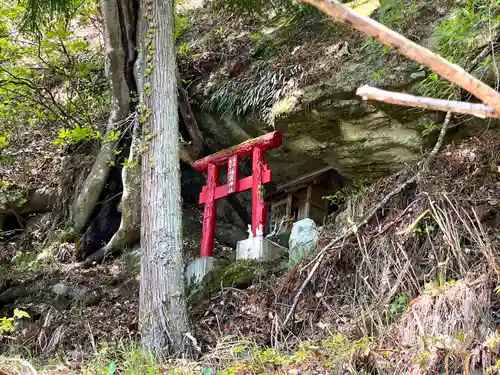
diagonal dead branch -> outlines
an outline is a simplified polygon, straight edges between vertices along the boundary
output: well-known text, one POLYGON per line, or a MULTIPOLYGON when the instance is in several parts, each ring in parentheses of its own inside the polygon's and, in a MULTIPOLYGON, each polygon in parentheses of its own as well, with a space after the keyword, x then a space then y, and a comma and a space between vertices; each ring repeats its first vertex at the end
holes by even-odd
MULTIPOLYGON (((415 184, 420 176, 428 170, 428 168, 436 156, 444 141, 452 116, 451 112, 448 112, 446 116, 437 141, 434 147, 425 160, 421 170, 417 174, 398 186, 388 194, 358 223, 351 226, 342 234, 334 239, 321 250, 311 264, 313 264, 313 267, 295 295, 292 305, 281 326, 282 331, 287 326, 297 306, 303 292, 324 259, 328 251, 335 247, 339 243, 344 241, 357 233, 358 229, 366 224, 395 196, 399 194, 411 185, 415 184)), ((340 257, 341 246, 339 249, 339 255, 340 257)))
POLYGON ((500 113, 496 113, 492 107, 481 104, 457 101, 437 99, 428 97, 422 97, 401 93, 388 91, 365 85, 359 88, 356 94, 366 100, 371 100, 405 106, 415 107, 446 112, 458 113, 472 115, 481 118, 500 118, 500 113))
POLYGON ((337 0, 301 0, 302 2, 311 4, 328 15, 356 28, 358 30, 373 37, 385 45, 394 48, 402 54, 409 58, 426 66, 443 77, 463 88, 478 98, 484 103, 493 108, 495 112, 500 114, 500 94, 492 88, 476 78, 459 66, 451 63, 442 57, 423 47, 411 41, 400 34, 390 29, 369 17, 363 15, 346 6, 337 0))

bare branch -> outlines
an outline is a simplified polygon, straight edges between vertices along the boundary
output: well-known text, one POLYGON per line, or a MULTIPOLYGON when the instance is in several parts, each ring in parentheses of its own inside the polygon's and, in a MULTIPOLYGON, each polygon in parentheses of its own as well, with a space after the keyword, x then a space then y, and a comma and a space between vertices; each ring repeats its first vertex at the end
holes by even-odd
MULTIPOLYGON (((193 145, 192 151, 193 161, 197 159, 201 154, 203 147, 203 137, 201 132, 198 126, 197 121, 192 111, 191 106, 189 102, 189 97, 187 92, 182 85, 182 80, 178 68, 176 70, 176 76, 178 88, 178 99, 179 109, 182 117, 184 121, 185 126, 192 141, 193 145)), ((181 154, 181 160, 182 158, 182 152, 181 154)))
POLYGON ((388 91, 365 85, 357 89, 357 95, 361 96, 364 100, 372 100, 399 105, 429 109, 434 110, 472 115, 482 118, 491 117, 496 118, 500 118, 500 112, 496 113, 492 107, 481 104, 438 99, 427 97, 421 97, 408 94, 394 92, 388 91))
POLYGON ((443 143, 452 118, 451 112, 448 112, 445 119, 437 141, 433 149, 424 161, 422 168, 416 175, 410 178, 403 183, 399 185, 388 194, 358 223, 351 226, 340 235, 331 241, 319 252, 314 260, 309 264, 314 264, 308 275, 301 285, 294 298, 292 305, 281 326, 282 331, 287 325, 291 319, 303 293, 303 292, 324 259, 326 255, 331 249, 336 248, 338 253, 338 259, 343 246, 335 247, 340 243, 355 235, 360 228, 368 224, 372 219, 391 199, 405 190, 410 186, 416 183, 421 176, 426 173, 431 164, 434 160, 443 143))
POLYGON ((457 65, 451 63, 442 57, 423 47, 413 42, 396 32, 388 28, 376 21, 355 11, 336 0, 301 0, 302 2, 311 4, 330 16, 352 26, 358 30, 375 38, 386 45, 394 48, 407 57, 426 66, 443 77, 463 88, 478 98, 484 103, 493 108, 496 113, 500 113, 500 94, 492 88, 468 73, 462 68, 457 65))

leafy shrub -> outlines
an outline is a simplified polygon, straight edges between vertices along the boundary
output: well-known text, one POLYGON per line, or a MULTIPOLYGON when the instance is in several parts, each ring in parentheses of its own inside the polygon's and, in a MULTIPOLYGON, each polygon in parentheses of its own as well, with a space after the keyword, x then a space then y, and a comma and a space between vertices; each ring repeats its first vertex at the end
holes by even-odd
POLYGON ((7 136, 5 135, 1 135, 0 133, 0 149, 7 148, 9 144, 7 140, 7 136))
POLYGON ((15 330, 14 323, 17 319, 18 320, 25 318, 29 319, 30 315, 26 312, 17 308, 14 311, 14 312, 12 317, 5 317, 0 318, 0 337, 15 330))
POLYGON ((176 39, 184 32, 190 27, 190 25, 189 21, 186 17, 182 17, 176 16, 175 20, 174 29, 174 39, 176 39))
MULTIPOLYGON (((467 69, 469 61, 473 52, 477 51, 477 36, 488 32, 487 30, 500 22, 500 9, 498 1, 486 0, 467 0, 464 6, 457 11, 453 16, 444 20, 438 27, 436 31, 437 43, 437 52, 446 59, 467 69)), ((442 80, 436 72, 430 72, 418 87, 419 91, 422 95, 450 99, 459 99, 460 91, 456 85, 446 80, 442 80)), ((485 60, 482 64, 491 64, 491 60, 485 60)))
POLYGON ((346 186, 335 193, 329 196, 324 197, 324 199, 327 199, 330 203, 338 205, 340 207, 348 201, 352 199, 356 199, 364 195, 369 185, 368 181, 359 181, 361 182, 351 184, 346 186))
POLYGON ((184 42, 180 44, 179 45, 177 49, 177 56, 181 59, 186 59, 191 51, 191 49, 187 43, 184 42))
MULTIPOLYGON (((109 101, 107 93, 107 82, 104 76, 104 56, 97 52, 92 40, 88 40, 75 36, 75 29, 88 26, 95 11, 95 0, 79 0, 74 2, 76 7, 71 17, 76 21, 68 25, 66 17, 55 13, 38 25, 36 34, 29 30, 22 31, 18 38, 13 36, 18 34, 26 13, 25 9, 22 5, 27 3, 31 4, 31 0, 17 2, 13 0, 5 0, 0 6, 0 79, 2 83, 0 90, 0 134, 17 129, 23 124, 34 125, 51 123, 51 128, 69 124, 84 127, 89 126, 106 114, 109 101), (19 38, 27 41, 20 43, 19 38)), ((42 8, 41 12, 49 12, 57 9, 42 8)))
POLYGON ((77 144, 81 142, 89 142, 95 140, 103 142, 116 141, 119 137, 121 133, 120 131, 111 131, 107 137, 103 137, 100 132, 96 131, 90 127, 83 127, 77 126, 70 130, 64 128, 59 131, 59 135, 53 142, 54 145, 60 145, 62 146, 72 144, 77 144))

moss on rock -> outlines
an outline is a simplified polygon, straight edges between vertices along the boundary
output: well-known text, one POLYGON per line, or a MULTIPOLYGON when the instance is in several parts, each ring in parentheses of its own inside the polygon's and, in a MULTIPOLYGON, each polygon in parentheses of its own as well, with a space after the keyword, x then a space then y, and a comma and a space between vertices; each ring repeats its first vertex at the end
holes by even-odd
POLYGON ((188 300, 190 305, 197 301, 213 296, 223 289, 230 287, 241 289, 245 289, 252 285, 254 281, 264 277, 268 278, 273 275, 278 273, 279 269, 276 262, 260 262, 248 260, 240 260, 236 261, 218 261, 212 271, 207 274, 202 282, 188 288, 188 300))

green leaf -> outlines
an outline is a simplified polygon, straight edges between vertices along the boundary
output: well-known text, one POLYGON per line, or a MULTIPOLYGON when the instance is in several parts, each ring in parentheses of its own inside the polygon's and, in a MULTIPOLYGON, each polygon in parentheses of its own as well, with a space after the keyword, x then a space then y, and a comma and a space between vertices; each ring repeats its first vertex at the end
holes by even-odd
POLYGON ((12 318, 2 317, 0 320, 0 329, 1 333, 8 333, 13 331, 14 329, 13 323, 12 322, 12 318))
POLYGON ((7 148, 9 144, 8 140, 7 142, 7 137, 5 136, 0 136, 0 149, 5 148, 7 148))
POLYGON ((111 131, 103 140, 103 142, 107 142, 116 141, 118 140, 121 133, 119 130, 117 131, 111 131))
POLYGON ((16 318, 20 319, 25 318, 29 319, 30 317, 30 315, 25 311, 21 310, 17 308, 14 311, 14 318, 16 318))
POLYGON ((390 304, 389 309, 389 310, 391 314, 395 314, 397 312, 397 308, 395 304, 393 303, 394 304, 390 304))
POLYGON ((45 38, 51 39, 57 37, 57 33, 53 30, 52 31, 48 31, 45 36, 47 37, 45 38))
POLYGON ((106 369, 108 375, 112 375, 115 374, 116 370, 116 364, 113 360, 112 362, 110 362, 106 369))
POLYGON ((131 168, 135 167, 138 163, 137 160, 131 160, 133 161, 126 160, 120 164, 125 167, 131 168))

